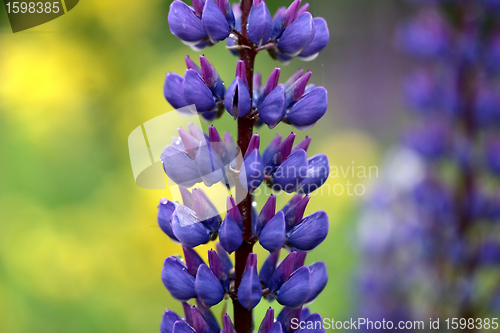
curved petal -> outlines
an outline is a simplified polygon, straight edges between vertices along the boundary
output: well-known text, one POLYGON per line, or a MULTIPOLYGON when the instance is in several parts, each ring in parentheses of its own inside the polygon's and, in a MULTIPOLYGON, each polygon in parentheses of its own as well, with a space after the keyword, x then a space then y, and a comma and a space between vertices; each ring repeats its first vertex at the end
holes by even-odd
POLYGON ((310 270, 307 266, 303 266, 292 273, 292 274, 288 280, 284 282, 280 289, 276 292, 277 296, 277 300, 279 303, 293 308, 302 305, 306 301, 311 290, 310 270))
POLYGON ((274 309, 270 307, 266 312, 265 316, 263 319, 259 328, 258 333, 268 333, 271 329, 273 327, 274 321, 274 309))
POLYGON ((213 333, 211 328, 201 311, 194 306, 191 307, 191 312, 193 320, 193 328, 194 326, 196 332, 199 333, 213 333))
POLYGON ((324 184, 328 178, 330 169, 329 164, 328 157, 323 154, 318 154, 308 159, 307 175, 304 179, 300 184, 297 192, 303 194, 307 194, 313 192, 324 184))
POLYGON ((207 86, 218 99, 221 100, 224 98, 225 90, 224 83, 215 69, 207 60, 204 55, 201 55, 200 58, 202 77, 204 81, 207 86))
POLYGON ((307 174, 307 153, 303 150, 298 150, 289 156, 278 168, 272 175, 274 184, 276 188, 283 190, 288 193, 291 193, 295 191, 297 187, 307 174))
POLYGON ((210 237, 210 230, 202 223, 198 219, 194 211, 182 205, 178 205, 172 217, 172 228, 175 235, 183 245, 193 248, 209 241, 210 237))
POLYGON ((183 245, 182 248, 183 248, 184 258, 185 264, 190 274, 194 276, 196 275, 198 268, 201 264, 205 264, 203 260, 194 249, 187 247, 183 245))
POLYGON ((163 269, 161 275, 163 283, 172 296, 179 301, 186 301, 196 296, 195 285, 195 279, 188 271, 184 263, 175 257, 172 256, 165 259, 163 269))
POLYGON ((226 214, 225 218, 219 230, 219 239, 220 243, 225 250, 229 253, 236 251, 241 245, 243 241, 242 235, 242 231, 236 222, 231 216, 230 214, 226 214))
POLYGON ((282 284, 288 279, 290 275, 293 271, 294 263, 296 256, 296 252, 291 252, 279 265, 276 269, 269 281, 268 286, 271 292, 274 292, 281 287, 282 284))
POLYGON ((259 109, 259 118, 271 128, 274 128, 285 116, 286 109, 285 106, 285 88, 283 84, 280 84, 265 98, 261 105, 259 109))
POLYGON ((217 321, 217 320, 211 310, 207 307, 197 298, 196 300, 196 304, 197 308, 202 315, 205 321, 209 327, 212 333, 213 332, 218 332, 220 331, 220 327, 217 321))
POLYGON ((320 52, 328 45, 329 39, 329 32, 328 27, 326 22, 323 18, 319 17, 313 19, 314 25, 314 36, 312 41, 310 45, 301 52, 298 57, 302 60, 313 60, 318 54, 320 52))
POLYGON ((171 217, 176 209, 174 202, 164 198, 162 198, 159 205, 158 210, 158 214, 157 218, 159 226, 163 232, 175 241, 178 241, 173 232, 171 224, 171 217))
POLYGON ((193 189, 193 202, 194 210, 199 220, 208 228, 213 232, 218 231, 222 220, 216 208, 201 188, 193 189))
POLYGON ((168 20, 170 31, 177 37, 183 41, 196 44, 206 37, 207 35, 200 19, 190 7, 183 2, 178 0, 175 0, 170 6, 170 10, 168 16, 168 20))
POLYGON ((238 291, 237 297, 240 304, 244 307, 249 310, 253 309, 260 301, 262 296, 262 289, 260 281, 256 270, 255 265, 250 265, 249 262, 253 260, 256 261, 256 256, 249 255, 247 262, 247 266, 242 278, 238 291))
POLYGON ((285 213, 286 231, 289 232, 295 225, 299 224, 302 220, 308 203, 310 199, 309 194, 291 205, 286 208, 287 209, 283 208, 283 212, 285 213))
POLYGON ((291 108, 286 115, 286 119, 295 126, 299 127, 303 127, 315 124, 326 112, 328 105, 328 98, 326 89, 323 87, 317 87, 300 98, 291 108))
POLYGON ((196 154, 195 160, 198 168, 199 173, 205 185, 209 187, 220 182, 224 180, 225 172, 225 166, 222 160, 216 152, 208 145, 206 141, 201 142, 196 154))
POLYGON ((230 28, 227 20, 220 8, 217 5, 214 0, 207 0, 204 7, 202 17, 202 21, 203 25, 211 40, 214 44, 220 41, 225 39, 229 36, 230 32, 230 28))
POLYGON ((216 251, 210 250, 208 252, 208 257, 210 268, 213 273, 218 279, 222 285, 225 291, 229 291, 229 278, 228 273, 225 268, 221 260, 216 251))
POLYGON ((285 53, 290 56, 296 56, 309 46, 314 36, 314 27, 312 15, 308 12, 302 14, 286 29, 278 40, 277 45, 279 49, 285 53))
POLYGON ((259 241, 262 247, 272 253, 277 251, 283 247, 285 243, 285 219, 283 211, 279 211, 265 226, 262 231, 260 235, 259 241))
POLYGON ((243 117, 250 111, 251 107, 251 103, 250 94, 247 86, 240 77, 236 77, 227 90, 226 95, 224 102, 226 109, 235 119, 239 117, 243 117))
POLYGON ((185 77, 183 87, 183 94, 184 98, 188 105, 194 104, 198 113, 200 113, 212 110, 215 106, 215 103, 212 91, 208 88, 200 75, 196 71, 192 69, 188 69, 185 73, 185 77))
POLYGON ((279 257, 279 251, 270 254, 262 266, 259 273, 259 277, 262 282, 263 283, 267 286, 276 269, 276 265, 279 257))
POLYGON ((250 16, 248 20, 248 24, 247 29, 248 33, 248 37, 252 42, 258 46, 261 46, 269 40, 272 32, 272 18, 267 6, 265 2, 261 2, 253 11, 250 16))
POLYGON ((178 320, 173 326, 173 333, 196 333, 194 329, 187 324, 187 323, 182 320, 178 320))
POLYGON ((246 190, 251 193, 260 186, 264 178, 264 167, 263 162, 258 149, 254 149, 244 160, 244 164, 240 172, 239 179, 241 183, 246 190))
POLYGON ((204 264, 199 266, 195 282, 195 287, 197 296, 201 300, 203 304, 209 307, 213 306, 219 303, 224 297, 224 290, 220 282, 217 278, 208 267, 204 264))
POLYGON ((160 327, 160 332, 163 333, 172 333, 175 322, 183 319, 173 311, 167 309, 163 315, 160 327))
POLYGON ((266 172, 270 174, 274 172, 290 155, 293 147, 293 143, 295 139, 296 135, 295 133, 291 132, 291 134, 280 143, 277 146, 274 150, 269 156, 265 163, 266 172))
POLYGON ((161 159, 165 173, 170 179, 180 186, 188 188, 201 181, 200 175, 196 163, 189 156, 186 152, 169 145, 165 147, 161 155, 161 159))
POLYGON ((310 272, 311 276, 311 291, 306 301, 308 303, 314 300, 324 289, 328 281, 328 275, 325 263, 323 262, 316 262, 316 263, 309 265, 310 272))
POLYGON ((267 223, 275 216, 276 212, 276 196, 272 193, 264 205, 257 219, 256 218, 256 222, 253 226, 253 233, 255 236, 259 236, 261 234, 262 230, 267 223))
POLYGON ((318 211, 306 217, 297 225, 291 229, 287 236, 287 242, 293 247, 302 251, 310 251, 319 245, 327 237, 329 225, 328 215, 323 211, 318 211))
POLYGON ((164 86, 164 95, 166 99, 171 105, 173 108, 177 109, 185 107, 188 105, 183 96, 183 86, 184 78, 176 73, 167 73, 164 86))

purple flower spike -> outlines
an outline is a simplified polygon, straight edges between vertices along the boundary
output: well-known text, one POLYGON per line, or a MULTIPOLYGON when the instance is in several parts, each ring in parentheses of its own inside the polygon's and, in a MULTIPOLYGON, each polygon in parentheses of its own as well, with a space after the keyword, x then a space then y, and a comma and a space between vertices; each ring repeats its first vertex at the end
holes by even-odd
POLYGON ((262 296, 262 289, 261 284, 259 278, 257 274, 256 265, 257 257, 255 253, 250 253, 247 259, 246 267, 238 290, 238 302, 244 307, 249 310, 253 309, 260 301, 262 296))
POLYGON ((174 203, 168 199, 162 198, 159 205, 158 210, 158 214, 157 218, 159 226, 163 232, 169 236, 173 241, 178 241, 173 232, 171 224, 171 218, 176 208, 174 203))
POLYGON ((314 36, 312 41, 310 45, 301 52, 298 57, 302 60, 310 61, 316 58, 319 53, 328 45, 329 39, 329 32, 328 27, 326 21, 322 18, 314 18, 313 22, 314 24, 314 36))
POLYGON ((311 198, 309 195, 307 195, 301 199, 294 204, 287 208, 287 210, 282 209, 285 214, 286 228, 287 233, 295 226, 301 222, 308 203, 311 198))
POLYGON ((170 179, 180 186, 188 188, 201 181, 200 175, 196 164, 185 151, 181 151, 173 146, 168 146, 162 151, 161 159, 165 173, 170 179))
POLYGON ((175 257, 172 256, 165 259, 161 277, 165 286, 172 296, 179 301, 186 301, 196 296, 195 285, 195 278, 190 274, 182 261, 175 257))
POLYGON ((286 280, 276 293, 277 295, 277 301, 281 304, 288 306, 292 308, 300 306, 306 301, 310 293, 311 289, 311 285, 310 270, 306 265, 293 272, 287 281, 286 280))
POLYGON ((302 149, 307 152, 307 150, 311 141, 311 137, 307 136, 306 137, 306 138, 298 144, 292 149, 292 152, 294 152, 298 150, 302 149))
POLYGON ((202 223, 199 220, 196 216, 195 212, 184 206, 178 205, 172 217, 172 228, 175 235, 182 244, 192 248, 205 243, 209 241, 210 237, 210 230, 202 223))
POLYGON ((292 272, 293 272, 293 268, 296 256, 296 252, 291 252, 279 265, 276 269, 269 281, 268 286, 271 292, 275 292, 289 277, 292 272))
POLYGON ((173 328, 172 332, 175 333, 196 333, 194 329, 187 324, 187 323, 182 320, 177 320, 173 326, 173 328))
POLYGON ((260 135, 256 134, 254 134, 251 139, 248 146, 247 151, 244 157, 245 159, 253 150, 257 149, 258 150, 260 146, 260 135))
POLYGON ((315 124, 326 112, 328 105, 328 101, 327 90, 323 87, 317 87, 303 96, 299 101, 297 101, 287 113, 286 119, 295 126, 299 128, 305 128, 315 124))
POLYGON ((215 103, 212 92, 206 85, 202 78, 196 71, 192 69, 188 69, 185 73, 185 78, 183 86, 183 95, 188 105, 194 104, 196 108, 197 112, 201 113, 212 110, 215 106, 215 103))
POLYGON ((173 327, 176 321, 182 320, 182 318, 173 311, 167 309, 163 315, 162 320, 160 327, 160 332, 163 333, 172 333, 173 327))
POLYGON ((242 231, 236 221, 232 218, 230 214, 226 214, 225 218, 220 228, 219 233, 219 239, 220 243, 225 250, 229 253, 236 251, 241 245, 243 241, 242 235, 242 231))
POLYGON ((277 47, 282 51, 288 55, 293 57, 298 55, 305 49, 309 46, 314 36, 314 27, 312 15, 308 12, 302 14, 286 29, 278 40, 277 47))
POLYGON ((229 0, 216 0, 217 5, 218 5, 225 17, 228 23, 230 29, 234 29, 236 26, 236 21, 234 13, 230 3, 229 0))
POLYGON ((298 150, 292 154, 281 164, 273 175, 273 181, 276 188, 283 190, 288 193, 294 192, 299 185, 306 176, 307 174, 307 153, 303 150, 298 150))
POLYGON ((300 99, 303 95, 307 86, 309 80, 313 72, 309 71, 308 71, 294 82, 287 87, 286 90, 286 104, 287 108, 291 106, 300 99))
MULTIPOLYGON (((266 172, 273 173, 279 165, 280 166, 290 155, 292 150, 294 139, 295 141, 296 134, 292 132, 285 140, 278 145, 272 154, 266 162, 266 172)), ((274 143, 274 139, 270 145, 274 143)))
POLYGON ((266 148, 262 156, 264 162, 266 166, 270 164, 268 163, 272 158, 277 147, 280 145, 282 138, 281 134, 277 134, 266 148))
POLYGON ((243 220, 241 214, 234 198, 234 197, 231 196, 227 198, 226 208, 227 206, 227 213, 231 215, 231 216, 236 222, 242 231, 243 231, 243 220))
POLYGON ((201 302, 206 306, 209 307, 213 306, 219 303, 224 297, 224 290, 219 280, 205 264, 199 266, 195 282, 196 293, 201 302))
POLYGON ((183 2, 178 0, 175 0, 170 6, 170 10, 168 16, 168 21, 170 30, 173 34, 184 42, 192 45, 198 43, 208 35, 204 28, 201 20, 191 8, 183 2))
POLYGON ((222 220, 217 210, 210 200, 206 195, 202 189, 198 188, 199 189, 193 189, 193 193, 194 209, 199 220, 208 228, 213 232, 218 231, 222 220))
POLYGON ((301 312, 302 312, 300 307, 295 309, 293 309, 287 306, 285 306, 279 314, 277 318, 277 321, 281 323, 283 330, 283 332, 290 333, 295 332, 295 331, 292 327, 292 319, 296 317, 299 321, 301 318, 301 312))
MULTIPOLYGON (((307 252, 301 251, 295 251, 297 252, 294 264, 294 268, 293 269, 294 271, 303 266, 307 255, 307 252)), ((311 270, 311 267, 310 268, 311 270)))
POLYGON ((272 193, 263 207, 258 217, 254 226, 253 227, 253 234, 257 236, 259 236, 260 235, 262 230, 267 223, 275 216, 276 212, 276 196, 272 193))
POLYGON ((187 106, 187 103, 184 98, 182 93, 184 78, 176 73, 167 73, 164 86, 164 95, 166 99, 170 104, 173 108, 178 109, 187 106))
POLYGON ((191 311, 193 319, 193 326, 196 332, 199 333, 212 333, 212 331, 201 311, 194 306, 191 306, 191 311))
POLYGON ((266 312, 264 319, 263 319, 259 328, 258 333, 268 333, 271 329, 273 327, 274 321, 274 309, 270 307, 266 312))
POLYGON ((212 43, 215 44, 220 41, 226 39, 229 35, 231 29, 227 20, 220 8, 217 5, 214 0, 206 0, 202 16, 202 21, 203 25, 212 43))
POLYGON ((194 276, 197 274, 198 267, 202 264, 205 264, 203 260, 194 249, 184 246, 182 246, 183 250, 185 263, 190 274, 194 276))
POLYGON ((290 230, 287 235, 287 242, 296 249, 303 251, 310 251, 319 245, 327 236, 329 226, 328 215, 323 211, 318 211, 306 217, 297 225, 290 230))
POLYGON ((251 193, 261 185, 264 178, 264 165, 258 149, 254 149, 244 160, 244 166, 241 170, 239 177, 240 182, 247 191, 251 193))
POLYGON ((259 118, 265 123, 272 129, 285 117, 286 113, 285 92, 285 88, 283 84, 280 84, 266 97, 260 106, 259 111, 259 118))
POLYGON ((312 302, 324 289, 328 281, 328 276, 326 266, 324 262, 317 262, 309 266, 309 268, 311 275, 311 291, 306 301, 306 303, 312 302))
POLYGON ((241 118, 245 116, 251 109, 251 101, 245 74, 244 65, 243 61, 238 61, 237 74, 235 80, 231 84, 227 90, 225 100, 224 102, 226 109, 235 119, 239 117, 241 118))
POLYGON ((216 251, 212 250, 208 251, 208 257, 210 268, 213 273, 218 279, 222 285, 225 291, 229 291, 229 279, 225 269, 216 251))
POLYGON ((248 33, 248 38, 255 44, 260 47, 270 39, 272 31, 272 18, 268 8, 265 2, 261 2, 256 6, 254 2, 254 8, 249 18, 248 23, 247 29, 248 33))
POLYGON ((223 329, 225 333, 236 333, 236 331, 233 325, 229 315, 225 314, 223 316, 223 329))
POLYGON ((325 333, 325 331, 322 318, 319 314, 315 313, 307 317, 306 317, 304 326, 306 328, 302 328, 296 331, 298 333, 325 333))
POLYGON ((259 241, 262 247, 263 247, 270 252, 273 253, 277 251, 283 247, 285 243, 285 217, 283 212, 279 211, 265 226, 262 231, 260 237, 259 241))
POLYGON ((270 254, 267 258, 260 270, 259 275, 260 280, 267 286, 276 269, 276 265, 279 257, 279 251, 270 254))
POLYGON ((201 69, 201 73, 203 80, 207 86, 218 99, 221 100, 224 98, 225 90, 224 83, 221 79, 219 75, 212 65, 207 60, 204 55, 201 55, 200 58, 201 69))
POLYGON ((323 154, 318 154, 308 159, 307 175, 304 179, 300 184, 297 192, 303 194, 307 194, 313 192, 324 184, 328 178, 330 169, 329 164, 328 157, 323 154))

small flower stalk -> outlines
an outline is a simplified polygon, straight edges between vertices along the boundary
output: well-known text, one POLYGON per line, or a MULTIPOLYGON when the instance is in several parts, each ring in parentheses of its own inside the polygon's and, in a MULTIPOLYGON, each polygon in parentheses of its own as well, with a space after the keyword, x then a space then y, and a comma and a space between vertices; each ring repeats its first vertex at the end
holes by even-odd
MULTIPOLYGON (((282 7, 272 16, 264 0, 243 0, 238 4, 232 4, 227 0, 192 0, 191 4, 176 0, 171 3, 168 19, 170 31, 183 42, 195 50, 201 50, 226 40, 228 50, 240 58, 234 71, 234 77, 225 82, 206 57, 201 54, 198 62, 187 57, 185 74, 167 73, 163 94, 172 107, 197 113, 209 123, 227 114, 239 125, 237 141, 227 132, 222 135, 213 125, 209 127, 208 133, 192 124, 178 130, 178 136, 163 151, 161 158, 165 174, 179 186, 183 203, 161 198, 158 209, 158 225, 172 241, 182 244, 184 255, 165 258, 161 279, 173 298, 182 303, 185 314, 180 315, 169 310, 165 311, 160 327, 161 333, 249 333, 257 330, 263 333, 286 333, 307 331, 293 328, 292 321, 316 322, 322 320, 320 315, 311 313, 305 305, 315 300, 328 283, 327 266, 322 262, 305 265, 306 254, 321 244, 327 237, 329 225, 328 215, 323 211, 304 214, 311 194, 323 185, 330 174, 328 158, 323 154, 308 157, 307 151, 312 139, 308 137, 297 143, 294 131, 283 140, 279 134, 269 143, 263 144, 259 135, 253 133, 253 128, 265 125, 272 129, 282 123, 300 130, 312 127, 328 111, 327 89, 309 83, 313 73, 300 70, 283 83, 280 68, 276 67, 263 83, 261 74, 253 71, 256 54, 265 52, 284 64, 296 57, 302 60, 312 60, 328 45, 329 33, 325 19, 313 17, 308 11, 309 5, 296 0, 287 7, 282 7), (226 198, 226 214, 220 214, 205 191, 196 186, 201 184, 209 188, 219 183, 236 190, 226 198), (261 301, 270 302, 276 301, 285 307, 276 317, 272 307, 255 324, 252 311, 261 301), (258 212, 254 204, 254 192, 261 186, 269 186, 274 192, 258 212), (219 321, 209 308, 230 300, 233 304, 233 318, 224 312, 219 321), (206 263, 194 248, 215 240, 206 263), (295 193, 290 201, 280 209, 275 205, 278 193, 295 193), (252 247, 258 243, 270 253, 267 257, 258 258, 252 247), (280 263, 279 258, 281 249, 289 253, 280 263)), ((306 332, 325 332, 316 325, 306 332)))

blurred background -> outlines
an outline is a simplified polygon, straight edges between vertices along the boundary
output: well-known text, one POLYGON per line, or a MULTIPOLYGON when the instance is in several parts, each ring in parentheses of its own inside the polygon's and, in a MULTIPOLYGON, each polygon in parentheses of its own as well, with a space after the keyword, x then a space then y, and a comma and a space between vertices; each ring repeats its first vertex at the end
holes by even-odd
MULTIPOLYGON (((171 298, 160 279, 163 259, 182 250, 156 227, 157 204, 165 191, 142 189, 135 185, 128 153, 127 138, 131 131, 146 121, 171 110, 161 91, 166 71, 185 72, 184 57, 187 53, 197 61, 198 54, 182 44, 169 31, 167 21, 170 0, 130 1, 85 0, 69 13, 47 24, 15 34, 11 32, 4 6, 0 6, 0 260, 0 331, 8 333, 29 332, 157 332, 164 308, 180 310, 180 305, 171 298)), ((311 63, 296 59, 282 70, 282 83, 300 67, 313 72, 311 82, 325 86, 329 92, 328 114, 312 129, 298 134, 297 140, 311 135, 310 154, 327 153, 331 165, 340 168, 378 166, 386 146, 397 140, 407 120, 400 94, 401 79, 411 62, 396 51, 393 44, 394 27, 410 11, 406 3, 394 0, 342 0, 330 1, 310 0, 310 12, 327 20, 331 36, 329 46, 311 63)), ((310 307, 324 317, 346 319, 355 312, 356 278, 359 257, 356 233, 359 204, 364 198, 345 193, 313 196, 306 214, 323 208, 330 215, 330 232, 326 241, 308 256, 307 264, 321 259, 326 262, 331 277, 326 289, 310 307)), ((237 59, 220 44, 203 51, 226 83, 233 79, 237 59)), ((352 183, 367 185, 373 180, 340 173, 329 179, 329 185, 352 183)), ((256 68, 266 79, 274 66, 282 66, 263 53, 258 56, 256 68)), ((282 123, 274 131, 260 130, 265 146, 276 133, 289 134, 292 128, 282 123)), ((217 124, 218 130, 235 132, 234 124, 226 114, 217 124)), ((268 304, 263 300, 256 309, 256 323, 260 321, 268 304)), ((290 1, 266 0, 271 12, 290 1)), ((278 205, 283 205, 289 198, 282 194, 278 205)))

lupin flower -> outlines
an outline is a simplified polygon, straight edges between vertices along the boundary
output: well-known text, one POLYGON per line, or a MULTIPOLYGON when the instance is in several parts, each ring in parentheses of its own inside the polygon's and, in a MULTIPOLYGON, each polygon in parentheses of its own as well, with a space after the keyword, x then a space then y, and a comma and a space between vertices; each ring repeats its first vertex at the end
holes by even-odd
POLYGON ((269 128, 274 128, 278 123, 282 121, 285 116, 286 109, 285 96, 285 86, 282 84, 278 84, 280 72, 280 68, 275 68, 264 85, 260 90, 260 84, 254 84, 254 92, 255 106, 259 111, 259 119, 269 126, 269 128))
POLYGON ((260 137, 258 134, 254 134, 250 142, 246 153, 244 157, 244 163, 240 171, 239 179, 244 188, 250 193, 253 193, 254 190, 260 186, 264 178, 264 164, 261 156, 259 151, 260 141, 260 137))
POLYGON ((253 0, 253 6, 248 19, 247 32, 248 30, 248 37, 252 42, 258 46, 261 46, 269 40, 271 36, 272 30, 272 18, 268 8, 264 0, 253 0))
POLYGON ((200 60, 201 68, 194 63, 188 56, 185 57, 187 68, 184 78, 175 73, 168 73, 166 77, 164 88, 164 95, 168 102, 176 109, 182 108, 193 104, 199 114, 204 115, 210 119, 221 105, 225 95, 225 90, 224 83, 214 68, 202 54, 200 60), (209 114, 205 115, 208 111, 209 114))
POLYGON ((198 183, 202 182, 207 186, 211 186, 220 182, 229 183, 229 175, 227 171, 230 165, 236 158, 234 149, 228 149, 232 144, 229 135, 224 142, 214 126, 210 126, 208 138, 201 130, 192 124, 189 124, 189 133, 182 128, 177 129, 181 139, 174 138, 174 144, 166 147, 161 156, 164 170, 167 176, 178 185, 187 188, 191 187, 198 183))
POLYGON ((247 259, 245 270, 243 274, 240 286, 238 290, 238 300, 241 305, 249 310, 253 309, 260 301, 262 294, 262 289, 258 274, 257 273, 257 257, 255 253, 250 253, 247 259))
POLYGON ((185 318, 182 318, 172 310, 165 310, 160 327, 160 333, 193 333, 198 332, 217 333, 221 330, 216 320, 211 311, 198 302, 197 306, 192 306, 184 302, 182 303, 184 310, 185 318))
POLYGON ((241 215, 235 201, 234 197, 228 197, 227 202, 227 213, 224 219, 220 228, 219 234, 220 244, 228 253, 232 253, 240 247, 243 241, 242 233, 243 231, 243 224, 241 215))
POLYGON ((327 155, 320 154, 308 159, 306 152, 311 138, 306 138, 303 143, 299 143, 294 149, 293 144, 296 135, 292 133, 281 143, 281 136, 277 136, 266 149, 263 154, 264 169, 267 175, 272 177, 273 185, 275 189, 283 190, 288 193, 296 192, 300 193, 307 194, 312 192, 324 184, 329 174, 329 167, 327 155))
POLYGON ((202 189, 194 189, 192 194, 186 189, 181 190, 184 200, 184 205, 178 204, 166 199, 160 201, 158 216, 158 222, 162 230, 173 240, 189 247, 194 247, 207 242, 212 238, 216 236, 221 223, 221 219, 216 209, 205 194, 202 189))
POLYGON ((244 62, 241 60, 237 62, 236 76, 234 80, 228 88, 226 93, 226 97, 224 102, 226 109, 235 119, 243 117, 248 114, 251 109, 251 102, 246 75, 246 70, 244 62))
MULTIPOLYGON (((189 45, 197 44, 207 37, 207 33, 199 16, 200 13, 196 13, 194 9, 183 2, 179 0, 174 0, 170 6, 170 10, 168 16, 168 21, 171 32, 183 42, 189 45)), ((194 1, 195 3, 199 1, 194 1)))

